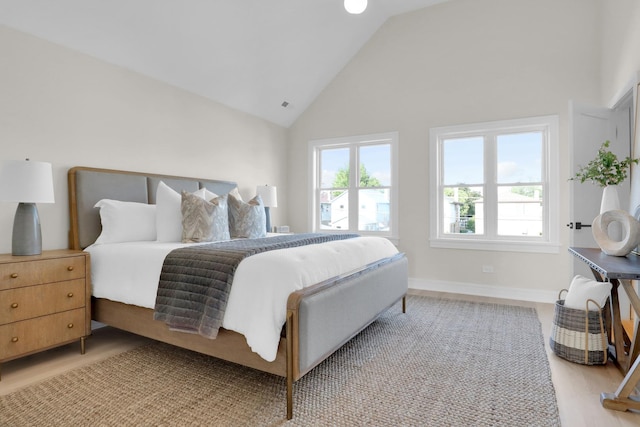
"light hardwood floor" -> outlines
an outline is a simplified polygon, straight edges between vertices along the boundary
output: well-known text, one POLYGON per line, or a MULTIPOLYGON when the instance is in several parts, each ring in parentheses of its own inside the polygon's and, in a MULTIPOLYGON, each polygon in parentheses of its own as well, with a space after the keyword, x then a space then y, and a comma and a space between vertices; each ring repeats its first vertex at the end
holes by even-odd
MULTIPOLYGON (((554 304, 546 304, 421 291, 416 291, 412 293, 437 297, 489 302, 533 307, 537 310, 543 331, 559 408, 562 425, 566 427, 605 426, 610 427, 625 426, 640 426, 640 413, 620 412, 603 409, 599 402, 600 392, 615 392, 623 376, 611 363, 605 366, 585 366, 569 362, 555 356, 549 349, 548 342, 554 311, 554 304)), ((136 347, 145 343, 146 339, 107 327, 95 330, 93 334, 87 341, 87 350, 85 355, 80 355, 79 343, 65 346, 5 363, 2 367, 2 378, 0 382, 0 395, 4 395, 62 372, 92 363, 136 347)))

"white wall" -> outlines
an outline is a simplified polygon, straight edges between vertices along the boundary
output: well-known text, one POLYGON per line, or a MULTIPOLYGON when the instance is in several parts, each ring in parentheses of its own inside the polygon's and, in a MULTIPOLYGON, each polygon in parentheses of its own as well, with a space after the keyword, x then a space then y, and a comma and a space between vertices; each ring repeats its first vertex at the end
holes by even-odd
MULTIPOLYGON (((617 101, 619 97, 640 82, 640 2, 636 0, 607 0, 603 9, 602 75, 602 105, 608 106, 617 101)), ((635 208, 640 202, 640 167, 633 164, 631 176, 630 212, 634 213, 635 208)), ((640 157, 640 132, 636 126, 633 149, 633 157, 640 157)), ((636 123, 640 123, 640 111, 636 111, 636 123)))
POLYGON ((638 73, 640 69, 640 2, 636 0, 603 0, 603 26, 601 76, 602 74, 602 105, 609 106, 610 102, 615 102, 619 96, 629 89, 629 84, 638 83, 638 73))
POLYGON ((455 0, 389 20, 292 127, 290 135, 290 193, 289 216, 292 227, 298 231, 307 228, 307 140, 382 132, 400 131, 400 249, 408 254, 413 287, 462 289, 472 293, 552 300, 560 289, 567 286, 570 276, 569 233, 564 225, 568 220, 568 106, 571 98, 596 104, 600 98, 600 56, 598 47, 601 40, 600 0, 455 0), (560 194, 562 202, 559 216, 562 245, 557 255, 439 249, 430 248, 428 240, 428 132, 430 127, 555 114, 560 116, 560 194), (482 265, 492 265, 495 273, 482 273, 482 265))
MULTIPOLYGON (((53 163, 55 203, 38 205, 42 226, 44 249, 68 248, 68 205, 66 172, 70 167, 78 165, 230 180, 238 181, 243 197, 254 196, 256 185, 273 184, 279 187, 279 206, 287 206, 286 129, 237 111, 168 85, 22 33, 0 26, 0 156, 0 160, 29 158, 53 163)), ((17 204, 0 202, 0 253, 10 252, 13 217, 17 204)), ((278 207, 272 210, 272 224, 279 224, 285 213, 278 207)))

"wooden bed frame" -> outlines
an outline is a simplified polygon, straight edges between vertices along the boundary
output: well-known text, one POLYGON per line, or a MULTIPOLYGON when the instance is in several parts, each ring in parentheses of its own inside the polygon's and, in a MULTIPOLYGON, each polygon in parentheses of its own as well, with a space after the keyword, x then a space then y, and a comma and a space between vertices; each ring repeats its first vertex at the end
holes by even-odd
MULTIPOLYGON (((153 310, 99 298, 92 299, 92 319, 113 327, 280 376, 286 378, 287 396, 287 420, 293 417, 293 384, 375 320, 381 313, 402 299, 402 311, 405 312, 405 297, 408 285, 408 263, 403 253, 393 258, 382 260, 376 268, 363 268, 345 275, 338 281, 332 280, 314 285, 293 293, 288 297, 285 333, 281 339, 275 361, 268 362, 250 350, 243 335, 222 328, 216 339, 212 340, 196 335, 170 331, 165 323, 153 320, 153 310)), ((70 216, 70 249, 82 250, 95 241, 100 231, 99 211, 93 206, 102 198, 155 204, 155 189, 161 180, 177 191, 193 191, 204 187, 217 194, 225 194, 237 186, 233 182, 83 167, 73 167, 68 173, 70 216)))

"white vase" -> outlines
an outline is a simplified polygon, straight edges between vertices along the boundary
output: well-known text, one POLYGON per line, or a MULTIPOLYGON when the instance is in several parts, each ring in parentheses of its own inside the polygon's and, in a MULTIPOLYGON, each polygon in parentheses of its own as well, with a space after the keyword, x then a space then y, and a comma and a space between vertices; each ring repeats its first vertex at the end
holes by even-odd
MULTIPOLYGON (((607 185, 603 189, 600 211, 601 215, 606 212, 618 210, 620 209, 620 205, 618 193, 618 185, 607 185)), ((604 232, 612 242, 619 242, 622 238, 622 228, 620 223, 616 221, 608 223, 604 230, 604 232)), ((592 232, 596 232, 595 231, 592 227, 592 232)), ((593 238, 596 238, 595 233, 593 238)))
POLYGON ((608 185, 603 188, 600 211, 601 214, 608 211, 620 209, 620 205, 618 193, 618 186, 614 185, 608 185))

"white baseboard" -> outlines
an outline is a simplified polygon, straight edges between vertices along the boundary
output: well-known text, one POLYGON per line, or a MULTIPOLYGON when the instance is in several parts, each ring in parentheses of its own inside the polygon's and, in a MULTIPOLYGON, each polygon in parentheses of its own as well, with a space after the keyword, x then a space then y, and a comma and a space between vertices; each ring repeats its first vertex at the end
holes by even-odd
POLYGON ((409 289, 444 292, 469 295, 489 297, 524 301, 548 303, 554 304, 559 296, 557 291, 544 290, 521 288, 513 288, 497 286, 468 283, 445 281, 429 280, 409 278, 409 289))

